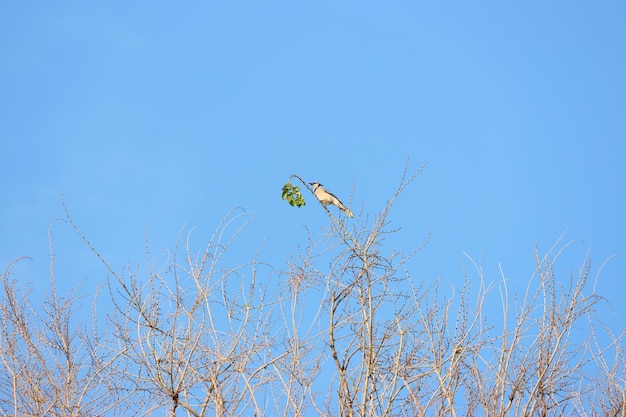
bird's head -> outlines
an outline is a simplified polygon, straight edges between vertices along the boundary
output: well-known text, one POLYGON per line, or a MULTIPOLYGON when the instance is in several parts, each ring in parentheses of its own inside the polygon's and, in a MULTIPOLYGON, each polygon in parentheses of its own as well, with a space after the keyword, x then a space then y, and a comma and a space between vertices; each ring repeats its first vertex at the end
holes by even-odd
POLYGON ((321 186, 321 184, 317 182, 311 182, 313 183, 309 183, 314 189, 320 186, 321 186))

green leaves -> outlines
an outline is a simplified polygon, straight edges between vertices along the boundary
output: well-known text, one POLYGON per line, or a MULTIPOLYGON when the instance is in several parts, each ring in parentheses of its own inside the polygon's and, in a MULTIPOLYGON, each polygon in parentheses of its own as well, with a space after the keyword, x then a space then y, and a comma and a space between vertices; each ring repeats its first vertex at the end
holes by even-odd
POLYGON ((287 200, 290 205, 300 207, 306 205, 304 198, 303 198, 299 187, 295 186, 288 182, 282 187, 282 199, 287 200))

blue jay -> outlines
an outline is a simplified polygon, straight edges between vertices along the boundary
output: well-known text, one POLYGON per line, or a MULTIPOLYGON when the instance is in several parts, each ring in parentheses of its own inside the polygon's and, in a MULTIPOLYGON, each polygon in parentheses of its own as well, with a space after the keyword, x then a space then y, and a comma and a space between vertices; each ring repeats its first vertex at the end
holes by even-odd
POLYGON ((309 183, 313 188, 314 193, 318 200, 325 206, 331 204, 337 206, 341 210, 345 212, 349 217, 353 218, 354 214, 346 207, 343 204, 336 196, 324 189, 322 185, 317 182, 312 182, 314 183, 309 183))

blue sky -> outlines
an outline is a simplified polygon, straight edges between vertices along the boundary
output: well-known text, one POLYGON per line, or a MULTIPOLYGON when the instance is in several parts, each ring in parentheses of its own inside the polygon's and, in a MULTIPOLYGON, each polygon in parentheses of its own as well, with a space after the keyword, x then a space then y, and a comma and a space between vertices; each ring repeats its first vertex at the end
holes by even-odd
MULTIPOLYGON (((484 264, 487 281, 498 280, 498 263, 512 279, 525 284, 532 272, 535 245, 543 253, 567 230, 564 241, 575 240, 560 265, 565 274, 580 267, 587 252, 593 261, 594 275, 605 260, 614 255, 602 271, 597 289, 610 300, 613 313, 625 320, 626 266, 626 5, 622 2, 421 2, 319 1, 211 2, 4 2, 0 7, 0 173, 3 202, 0 206, 0 269, 21 255, 34 258, 15 267, 14 277, 44 291, 48 282, 48 225, 63 214, 61 194, 75 222, 114 267, 143 262, 145 230, 153 250, 172 249, 182 227, 196 227, 199 247, 229 209, 240 206, 256 214, 231 255, 247 262, 263 242, 262 258, 279 270, 306 238, 304 224, 316 236, 329 220, 310 195, 306 207, 295 210, 280 199, 281 188, 291 173, 319 182, 347 201, 355 213, 375 214, 393 194, 408 156, 413 171, 428 160, 427 168, 399 199, 391 215, 392 227, 402 227, 390 244, 408 251, 419 246, 430 232, 431 242, 413 261, 415 280, 460 282, 466 253, 484 264)), ((53 232, 60 285, 70 287, 86 278, 85 293, 107 274, 66 223, 56 223, 53 232)))

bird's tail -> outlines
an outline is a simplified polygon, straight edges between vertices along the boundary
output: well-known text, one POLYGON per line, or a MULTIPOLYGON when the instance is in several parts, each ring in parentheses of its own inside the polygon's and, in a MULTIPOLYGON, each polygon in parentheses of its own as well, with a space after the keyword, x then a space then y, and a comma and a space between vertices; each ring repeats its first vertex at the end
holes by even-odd
POLYGON ((355 217, 354 216, 353 212, 342 204, 341 205, 339 208, 343 211, 351 218, 355 217))

